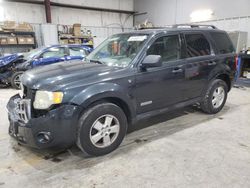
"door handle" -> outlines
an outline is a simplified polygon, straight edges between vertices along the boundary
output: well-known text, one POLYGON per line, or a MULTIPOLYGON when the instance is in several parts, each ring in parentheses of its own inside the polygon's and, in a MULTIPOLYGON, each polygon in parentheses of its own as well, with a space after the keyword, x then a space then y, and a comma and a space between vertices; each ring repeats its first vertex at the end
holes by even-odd
POLYGON ((183 71, 183 69, 179 67, 177 67, 173 69, 172 72, 173 73, 182 73, 183 71))
POLYGON ((216 65, 216 62, 212 61, 208 62, 208 64, 209 66, 216 65))

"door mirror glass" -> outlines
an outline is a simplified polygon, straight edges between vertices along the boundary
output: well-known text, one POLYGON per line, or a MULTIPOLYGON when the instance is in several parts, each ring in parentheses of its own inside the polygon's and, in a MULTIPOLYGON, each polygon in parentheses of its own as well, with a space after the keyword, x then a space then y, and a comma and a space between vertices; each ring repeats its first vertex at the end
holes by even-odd
POLYGON ((142 65, 143 68, 158 67, 162 66, 162 57, 159 55, 147 55, 143 61, 141 65, 142 65))

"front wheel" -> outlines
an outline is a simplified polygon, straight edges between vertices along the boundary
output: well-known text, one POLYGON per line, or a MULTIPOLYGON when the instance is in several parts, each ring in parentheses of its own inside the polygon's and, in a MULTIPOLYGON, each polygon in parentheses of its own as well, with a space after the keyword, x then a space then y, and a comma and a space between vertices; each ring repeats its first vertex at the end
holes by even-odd
POLYGON ((217 79, 215 80, 214 80, 210 83, 208 88, 205 94, 201 103, 201 108, 205 113, 212 114, 218 113, 223 108, 227 98, 228 87, 226 83, 223 80, 217 79))
POLYGON ((11 86, 16 89, 20 90, 21 88, 21 76, 22 76, 24 72, 23 71, 20 71, 16 72, 12 75, 11 80, 11 86))
POLYGON ((77 145, 85 154, 95 156, 99 156, 107 154, 111 152, 117 148, 121 143, 126 134, 127 128, 127 119, 122 109, 116 105, 111 103, 101 103, 90 108, 83 114, 79 121, 78 128, 77 145))

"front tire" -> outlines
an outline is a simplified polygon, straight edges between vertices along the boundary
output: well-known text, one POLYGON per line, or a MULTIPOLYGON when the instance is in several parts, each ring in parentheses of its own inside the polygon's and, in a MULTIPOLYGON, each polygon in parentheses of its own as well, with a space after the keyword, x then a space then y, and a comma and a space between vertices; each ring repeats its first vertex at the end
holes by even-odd
POLYGON ((15 72, 11 77, 11 86, 15 89, 20 90, 21 88, 21 76, 22 76, 24 72, 22 71, 17 71, 19 72, 15 72))
POLYGON ((215 114, 219 112, 223 108, 227 98, 228 87, 226 83, 222 80, 218 79, 214 79, 216 80, 211 81, 201 103, 201 109, 206 113, 211 114, 215 114))
POLYGON ((112 103, 102 103, 94 106, 90 108, 80 117, 78 125, 77 140, 77 145, 85 154, 93 156, 99 156, 107 154, 111 152, 117 148, 121 143, 126 134, 127 130, 127 119, 122 109, 116 105, 112 103))

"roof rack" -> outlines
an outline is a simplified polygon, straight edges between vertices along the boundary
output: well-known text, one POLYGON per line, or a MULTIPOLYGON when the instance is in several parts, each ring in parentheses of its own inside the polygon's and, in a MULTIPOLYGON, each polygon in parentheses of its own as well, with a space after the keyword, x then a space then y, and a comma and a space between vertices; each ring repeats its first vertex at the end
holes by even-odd
POLYGON ((218 28, 213 25, 206 25, 192 24, 176 24, 171 27, 173 28, 179 28, 184 27, 184 28, 188 27, 193 28, 207 28, 216 29, 218 28))
POLYGON ((138 30, 142 30, 153 29, 159 29, 174 28, 207 28, 216 29, 218 28, 213 25, 206 25, 190 24, 176 24, 174 25, 170 25, 162 27, 146 27, 138 28, 138 30))
POLYGON ((141 27, 143 28, 138 28, 138 30, 142 30, 153 29, 159 29, 172 28, 170 27, 141 27))

